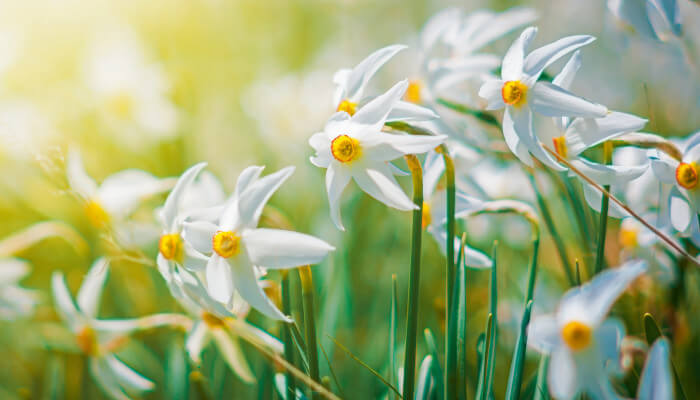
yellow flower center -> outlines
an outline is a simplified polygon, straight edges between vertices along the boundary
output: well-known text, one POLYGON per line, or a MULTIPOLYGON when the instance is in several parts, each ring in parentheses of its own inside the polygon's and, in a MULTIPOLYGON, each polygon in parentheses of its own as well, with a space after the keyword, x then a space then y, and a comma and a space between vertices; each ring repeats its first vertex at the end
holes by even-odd
POLYGON ((165 259, 170 260, 181 262, 183 258, 184 254, 183 245, 182 239, 178 233, 168 234, 162 235, 159 241, 158 245, 158 249, 165 259))
POLYGON ((680 186, 686 189, 693 189, 697 187, 699 181, 698 174, 698 167, 696 163, 692 162, 693 163, 680 163, 676 169, 676 180, 680 186))
POLYGON ((555 150, 557 154, 563 158, 567 158, 568 151, 565 138, 562 134, 562 136, 556 137, 552 139, 554 147, 555 150))
POLYGON ((334 158, 339 161, 345 163, 350 162, 358 158, 361 154, 361 147, 358 140, 345 135, 338 135, 331 143, 331 151, 334 158))
POLYGON ((357 103, 351 101, 347 99, 344 99, 338 106, 336 111, 344 111, 350 115, 351 116, 355 114, 357 107, 357 103))
POLYGON ((97 336, 94 330, 89 326, 84 326, 76 335, 76 340, 79 347, 83 353, 89 356, 93 356, 97 354, 98 349, 97 336))
POLYGON ((423 202, 422 211, 422 225, 423 229, 427 228, 431 223, 432 219, 431 215, 431 211, 430 204, 427 202, 423 202))
POLYGON ((85 205, 85 212, 87 217, 89 221, 94 227, 99 228, 103 228, 108 224, 110 219, 109 215, 99 203, 93 200, 89 200, 85 205))
POLYGON ((229 231, 217 231, 213 238, 212 245, 215 252, 222 257, 227 258, 237 255, 240 251, 240 237, 233 232, 229 231))
POLYGON ((201 317, 204 322, 209 328, 214 329, 223 327, 225 324, 223 320, 215 315, 210 313, 206 311, 203 311, 201 317))
POLYGON ((526 95, 528 90, 527 86, 518 80, 519 81, 509 81, 505 82, 502 88, 502 96, 503 100, 506 104, 515 106, 519 106, 525 103, 526 99, 526 95))
POLYGON ((129 117, 132 115, 134 107, 134 101, 133 97, 130 93, 126 92, 121 92, 111 96, 107 102, 107 108, 109 112, 115 115, 120 118, 124 119, 129 117))
POLYGON ((411 80, 405 93, 404 97, 406 101, 411 102, 417 104, 421 104, 421 95, 422 83, 418 80, 411 80))
POLYGON ((627 248, 633 248, 637 247, 638 243, 638 228, 634 227, 624 227, 624 226, 620 228, 619 235, 619 242, 622 247, 627 248))
POLYGON ((564 326, 561 333, 564 341, 571 350, 578 351, 587 348, 592 340, 592 329, 587 325, 578 321, 571 321, 564 326))

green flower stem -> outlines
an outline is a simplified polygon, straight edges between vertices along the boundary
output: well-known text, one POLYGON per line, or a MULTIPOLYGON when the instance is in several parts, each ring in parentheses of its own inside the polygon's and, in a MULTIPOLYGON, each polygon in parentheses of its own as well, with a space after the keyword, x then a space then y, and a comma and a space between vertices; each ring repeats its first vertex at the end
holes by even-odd
MULTIPOLYGON (((284 344, 284 357, 290 364, 294 364, 294 345, 291 331, 292 327, 291 324, 282 323, 282 337, 284 344)), ((282 269, 281 273, 282 305, 282 311, 287 315, 291 315, 291 300, 289 276, 288 271, 282 269)), ((287 396, 295 396, 296 391, 294 377, 288 370, 286 376, 287 396)))
POLYGON ((563 267, 570 285, 575 286, 575 281, 573 272, 566 249, 561 237, 558 233, 555 226, 550 212, 546 203, 542 197, 537 186, 534 175, 534 171, 529 174, 530 181, 536 196, 537 202, 548 230, 553 239, 563 267))
POLYGON ((455 171, 454 162, 445 147, 441 147, 437 149, 442 155, 445 163, 447 224, 446 247, 446 317, 445 322, 447 329, 445 352, 445 400, 453 400, 457 398, 457 379, 458 375, 457 362, 457 331, 458 325, 450 321, 457 318, 457 305, 453 299, 456 272, 454 263, 455 211, 456 196, 455 181, 455 171))
MULTIPOLYGON (((313 285, 312 276, 310 266, 303 266, 298 269, 302 288, 302 294, 304 301, 304 310, 306 335, 307 355, 309 363, 309 374, 311 379, 316 382, 320 382, 319 375, 318 348, 316 334, 314 310, 313 285)), ((312 399, 316 400, 321 398, 320 394, 316 391, 312 389, 312 399)))
MULTIPOLYGON (((601 205, 599 227, 597 250, 594 273, 596 274, 602 270, 604 265, 605 241, 606 241, 607 225, 609 202, 609 197, 604 194, 603 193, 601 205)), ((613 142, 605 142, 604 145, 603 152, 604 164, 609 164, 612 160, 613 142)), ((610 192, 610 185, 606 185, 604 188, 606 192, 610 192)))
POLYGON ((437 98, 437 103, 452 110, 463 114, 472 116, 490 125, 495 126, 500 128, 500 121, 495 117, 491 114, 478 110, 472 109, 462 104, 456 103, 456 102, 441 98, 437 98))
POLYGON ((405 352, 403 386, 403 399, 414 399, 417 330, 418 318, 421 244, 422 226, 423 184, 422 169, 419 160, 415 155, 404 156, 413 177, 413 202, 419 207, 413 211, 411 249, 408 303, 405 342, 405 352))

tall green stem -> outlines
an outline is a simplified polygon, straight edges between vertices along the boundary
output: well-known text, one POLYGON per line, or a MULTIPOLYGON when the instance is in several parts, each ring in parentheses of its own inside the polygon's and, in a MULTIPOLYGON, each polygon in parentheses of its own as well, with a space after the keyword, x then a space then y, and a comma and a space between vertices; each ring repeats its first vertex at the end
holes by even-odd
POLYGON ((403 399, 414 399, 416 350, 418 315, 418 308, 420 272, 421 239, 422 231, 423 180, 421 166, 419 161, 415 155, 404 156, 411 171, 413 180, 413 200, 418 208, 413 211, 411 247, 412 245, 410 268, 406 331, 405 343, 406 341, 404 366, 403 387, 403 399))
MULTIPOLYGON (((310 378, 316 382, 320 382, 319 375, 318 348, 316 335, 314 309, 313 288, 312 273, 309 265, 298 268, 302 289, 302 294, 304 301, 304 306, 305 326, 306 334, 307 354, 309 365, 310 378)), ((321 398, 320 394, 316 391, 312 389, 312 399, 316 400, 321 398)))
MULTIPOLYGON (((294 364, 294 345, 291 330, 291 325, 286 323, 282 323, 282 337, 284 344, 284 354, 285 358, 290 364, 294 364)), ((281 275, 282 297, 282 311, 287 315, 291 315, 291 300, 289 276, 288 271, 283 270, 281 275)), ((287 396, 295 397, 296 395, 295 383, 293 375, 288 370, 286 373, 286 378, 287 396)))
MULTIPOLYGON (((607 224, 609 204, 609 197, 603 194, 601 204, 599 228, 597 250, 595 266, 594 270, 596 274, 603 269, 604 261, 605 245, 607 229, 607 224)), ((610 164, 612 157, 613 143, 609 141, 604 143, 603 152, 604 164, 610 164)), ((610 192, 610 185, 606 185, 604 188, 606 192, 610 192)))
POLYGON ((457 331, 458 325, 450 320, 456 319, 457 305, 453 298, 456 274, 454 261, 455 215, 456 192, 455 185, 455 169, 453 160, 450 156, 446 148, 442 147, 438 149, 442 155, 445 163, 447 226, 446 243, 446 316, 445 322, 447 329, 445 352, 445 400, 453 400, 457 398, 457 379, 458 375, 457 362, 457 331))

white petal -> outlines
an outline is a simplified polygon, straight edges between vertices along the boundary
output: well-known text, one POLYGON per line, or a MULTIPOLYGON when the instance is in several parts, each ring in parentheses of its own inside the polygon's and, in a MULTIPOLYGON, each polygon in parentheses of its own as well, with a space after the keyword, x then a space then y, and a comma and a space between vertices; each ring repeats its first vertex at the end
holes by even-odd
POLYGON ((186 241, 193 246, 193 248, 202 253, 207 254, 211 254, 212 250, 212 240, 218 228, 217 226, 210 222, 204 221, 183 222, 183 236, 186 241))
POLYGON ((586 35, 575 35, 562 38, 556 41, 536 49, 529 53, 524 62, 524 73, 530 77, 532 84, 536 81, 547 66, 569 53, 577 49, 594 41, 596 39, 592 36, 586 35))
POLYGON ((70 187, 81 196, 85 198, 89 198, 94 197, 97 193, 97 183, 89 176, 85 170, 80 153, 77 149, 71 148, 67 154, 66 169, 67 179, 70 187))
POLYGON ((58 312, 62 318, 69 326, 72 330, 76 328, 79 323, 81 323, 84 318, 74 302, 69 290, 66 284, 65 279, 62 273, 58 271, 54 271, 52 275, 52 292, 55 304, 58 312))
POLYGON ((198 366, 201 362, 201 354, 209 339, 208 334, 209 329, 204 322, 198 320, 188 334, 185 343, 185 348, 192 361, 198 366))
POLYGON ((369 130, 378 131, 382 128, 389 114, 396 104, 404 94, 408 86, 408 80, 402 80, 396 84, 385 93, 376 97, 362 107, 352 116, 351 121, 354 123, 367 126, 369 130))
POLYGON ((330 148, 331 142, 325 132, 318 132, 311 136, 309 143, 316 152, 315 155, 310 157, 311 163, 316 166, 322 168, 327 168, 333 159, 330 148))
POLYGON ((493 80, 489 80, 483 83, 478 92, 479 96, 485 99, 488 104, 485 110, 494 110, 499 109, 505 107, 502 94, 502 89, 505 81, 495 79, 493 80))
POLYGON ((215 300, 222 303, 228 303, 233 294, 234 287, 233 276, 230 265, 227 260, 217 254, 213 254, 210 258, 206 268, 207 290, 211 297, 215 300))
POLYGON ((527 337, 527 345, 542 353, 551 353, 561 342, 561 332, 555 317, 551 315, 540 315, 532 319, 528 326, 527 337))
POLYGON ((359 170, 353 173, 353 177, 363 191, 388 206, 404 211, 416 209, 417 207, 405 194, 393 176, 390 170, 386 164, 377 164, 365 169, 359 170))
POLYGON ((581 58, 580 51, 576 51, 571 57, 559 74, 555 76, 552 82, 553 84, 562 88, 566 90, 569 90, 575 76, 577 72, 581 66, 581 58))
POLYGON ((397 101, 394 105, 386 119, 386 122, 399 121, 409 121, 407 122, 426 121, 438 118, 440 117, 433 111, 429 108, 405 101, 397 101))
POLYGON ((29 274, 30 270, 29 263, 26 262, 19 259, 12 258, 10 259, 0 260, 0 287, 7 285, 15 284, 27 275, 29 274))
POLYGON ((619 112, 612 112, 601 118, 576 118, 570 125, 566 131, 565 137, 569 156, 575 156, 587 149, 605 141, 612 139, 620 135, 631 132, 635 132, 644 127, 648 120, 633 115, 619 112))
POLYGON ((560 117, 564 116, 575 117, 585 117, 596 118, 605 116, 608 111, 606 107, 602 105, 588 101, 550 83, 546 82, 537 82, 528 93, 528 102, 534 111, 545 116, 554 117, 560 117))
MULTIPOLYGON (((534 167, 534 162, 531 157, 527 148, 521 139, 519 134, 516 130, 515 123, 512 117, 513 110, 511 110, 511 107, 507 107, 504 114, 502 126, 505 141, 508 147, 511 151, 522 162, 530 167, 534 167)), ((526 135, 531 135, 531 127, 522 133, 526 135)), ((525 113, 532 113, 528 110, 519 111, 525 113)))
POLYGON ((443 156, 435 151, 431 151, 427 153, 424 163, 423 170, 423 196, 426 201, 431 198, 444 171, 445 167, 443 156))
POLYGON ((463 12, 458 8, 454 7, 450 7, 442 10, 433 15, 425 24, 420 33, 420 39, 422 50, 428 50, 434 46, 438 42, 448 29, 451 29, 459 23, 463 12))
POLYGON ((111 369, 106 359, 102 357, 103 358, 89 358, 89 368, 93 377, 102 391, 108 396, 116 400, 131 400, 129 396, 124 391, 117 381, 114 373, 111 369))
POLYGON ((228 332, 222 329, 217 329, 212 331, 213 338, 220 353, 233 372, 245 382, 250 384, 255 382, 255 377, 247 361, 238 341, 230 336, 228 332))
POLYGON ((375 73, 398 52, 408 47, 404 45, 391 45, 375 51, 357 65, 352 71, 347 79, 347 92, 346 96, 354 102, 358 102, 362 97, 364 89, 368 82, 375 73))
MULTIPOLYGON (((477 269, 487 269, 493 267, 493 262, 489 256, 482 252, 465 245, 464 249, 463 262, 466 267, 477 269)), ((461 240, 455 236, 455 251, 458 251, 461 244, 461 240)))
POLYGON ((654 342, 648 354, 640 380, 637 398, 639 400, 673 399, 673 386, 670 365, 670 345, 667 339, 662 337, 654 342))
POLYGON ((502 80, 507 81, 518 80, 522 79, 525 56, 525 49, 529 43, 537 33, 537 27, 530 27, 525 29, 512 45, 506 53, 503 60, 501 75, 502 80))
POLYGON ((514 7, 494 15, 492 19, 474 34, 469 42, 469 46, 472 51, 481 48, 517 28, 530 23, 537 19, 537 15, 536 11, 530 8, 520 7, 514 7))
POLYGON ((619 267, 605 270, 597 275, 589 282, 566 292, 561 301, 557 313, 557 318, 561 326, 572 320, 578 320, 596 326, 601 323, 616 300, 626 289, 628 285, 647 270, 647 263, 642 260, 631 260, 619 267))
POLYGON ((638 165, 609 165, 594 163, 583 158, 570 161, 572 165, 585 175, 600 185, 610 185, 623 184, 635 179, 642 175, 648 168, 648 164, 638 165))
POLYGON ((247 262, 238 262, 233 264, 234 282, 235 286, 242 298, 254 308, 265 315, 273 319, 289 322, 292 320, 283 314, 272 302, 266 295, 259 284, 252 265, 247 262))
POLYGON ((103 181, 98 190, 98 197, 102 205, 108 213, 122 218, 127 216, 133 212, 142 200, 159 193, 169 190, 175 182, 171 179, 160 179, 144 171, 132 169, 118 172, 109 176, 103 181))
POLYGON ((654 156, 650 157, 652 170, 659 181, 669 184, 675 184, 676 180, 675 173, 679 163, 675 160, 658 151, 658 156, 654 156))
POLYGON ((645 4, 647 3, 646 1, 630 0, 608 0, 607 4, 609 9, 613 15, 630 26, 640 34, 653 39, 657 39, 656 33, 650 24, 645 4))
POLYGON ((249 166, 240 173, 236 183, 234 194, 237 198, 241 196, 244 191, 253 183, 258 180, 259 177, 265 167, 263 166, 249 166))
POLYGON ((571 399, 579 390, 581 383, 578 379, 576 365, 571 354, 566 346, 560 345, 555 348, 552 354, 548 370, 548 385, 551 392, 555 398, 566 399, 571 399))
POLYGON ((184 172, 179 179, 168 196, 162 209, 162 220, 165 225, 165 229, 169 231, 174 230, 175 221, 187 188, 191 185, 201 170, 206 167, 207 163, 201 162, 191 167, 184 172))
POLYGON ((690 205, 685 197, 674 187, 669 196, 669 206, 671 222, 673 228, 680 232, 685 232, 689 226, 691 220, 694 216, 690 205))
POLYGON ((620 367, 619 360, 620 347, 625 334, 625 328, 623 323, 619 320, 615 318, 608 318, 595 330, 595 340, 604 364, 608 372, 619 372, 620 367))
POLYGON ((383 133, 378 135, 370 141, 367 141, 367 146, 364 157, 373 162, 384 162, 393 160, 407 154, 420 154, 425 153, 437 147, 448 138, 444 135, 435 136, 431 135, 411 135, 383 133))
POLYGON ((101 257, 94 262, 84 279, 77 295, 77 303, 80 310, 86 315, 93 318, 97 317, 97 313, 100 302, 100 298, 109 269, 109 262, 105 257, 101 257))
POLYGON ((280 269, 297 267, 303 265, 316 264, 323 260, 334 247, 322 240, 312 236, 296 232, 276 229, 260 228, 244 231, 242 239, 245 245, 249 257, 253 264, 269 269, 280 269))
POLYGON ((649 0, 645 2, 649 21, 653 28, 658 38, 664 41, 668 41, 673 35, 680 36, 682 32, 681 29, 681 22, 679 6, 677 1, 673 0, 649 0))
MULTIPOLYGON (((583 180, 580 180, 584 193, 584 198, 589 207, 598 213, 601 213, 601 204, 603 196, 601 192, 583 180)), ((629 213, 622 208, 616 202, 609 201, 608 217, 613 218, 624 218, 629 216, 629 213)), ((572 164, 577 165, 577 164, 572 162, 572 164)), ((577 162, 580 160, 573 160, 577 162)))
POLYGON ((351 174, 349 169, 337 163, 331 163, 326 172, 325 180, 329 203, 331 218, 338 229, 344 231, 345 229, 342 223, 342 220, 340 212, 340 201, 342 193, 348 184, 351 178, 351 174))
MULTIPOLYGON (((256 227, 265 205, 274 192, 289 178, 294 171, 295 167, 289 166, 258 180, 247 187, 247 188, 241 195, 237 204, 240 220, 239 224, 243 227, 256 227)), ((228 226, 224 226, 225 222, 222 217, 221 226, 228 228, 228 226)))
POLYGON ((185 241, 184 246, 184 257, 182 262, 182 266, 187 269, 191 271, 201 271, 205 269, 209 258, 198 251, 189 243, 185 241))
POLYGON ((141 394, 148 391, 153 390, 155 386, 153 382, 147 379, 119 360, 111 354, 104 357, 109 367, 113 372, 120 385, 130 394, 141 394))
POLYGON ((172 281, 172 271, 173 267, 169 261, 163 257, 163 255, 159 252, 157 256, 157 266, 159 271, 161 275, 168 284, 172 281))

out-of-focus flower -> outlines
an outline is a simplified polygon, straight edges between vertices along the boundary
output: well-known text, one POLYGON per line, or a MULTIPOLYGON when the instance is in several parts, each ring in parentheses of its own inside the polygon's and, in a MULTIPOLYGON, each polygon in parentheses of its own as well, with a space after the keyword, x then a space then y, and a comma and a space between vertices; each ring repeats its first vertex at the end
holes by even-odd
POLYGON ((234 288, 246 302, 259 311, 273 319, 290 320, 281 313, 265 294, 259 284, 256 273, 256 266, 268 269, 283 269, 318 263, 334 248, 327 243, 315 237, 295 232, 275 229, 256 228, 264 207, 270 197, 291 174, 295 168, 289 167, 259 179, 263 167, 252 166, 245 169, 240 175, 233 195, 227 202, 218 219, 218 225, 206 220, 197 220, 185 223, 185 238, 200 252, 211 255, 206 268, 206 286, 209 293, 215 300, 230 306, 233 300, 234 288))
POLYGON ((649 351, 645 365, 641 375, 637 395, 637 400, 673 399, 673 385, 670 364, 670 345, 668 339, 663 337, 656 340, 649 351))
POLYGON ((681 162, 660 151, 654 151, 651 156, 651 165, 654 173, 660 182, 673 185, 667 199, 671 226, 685 236, 690 236, 696 244, 700 244, 700 227, 698 221, 698 214, 700 207, 700 132, 696 132, 681 145, 683 153, 681 162))
POLYGON ((533 129, 533 111, 542 115, 552 117, 573 117, 596 118, 605 116, 608 112, 605 106, 588 101, 569 92, 554 84, 547 82, 537 82, 546 67, 566 54, 592 42, 595 38, 588 35, 569 36, 534 50, 525 57, 525 50, 538 31, 534 26, 523 31, 504 56, 501 71, 501 79, 496 79, 485 82, 479 91, 479 95, 488 101, 488 111, 506 107, 503 119, 503 131, 506 143, 511 151, 524 163, 530 166, 534 165, 529 153, 553 168, 563 170, 540 145, 533 129))
POLYGON ((676 0, 608 0, 607 7, 614 17, 627 26, 629 26, 639 34, 652 39, 657 39, 661 41, 667 41, 674 36, 680 36, 682 33, 681 16, 679 6, 676 0))
POLYGON ((117 29, 107 34, 95 43, 89 51, 85 65, 85 82, 96 98, 100 113, 113 131, 117 140, 131 147, 136 147, 145 143, 170 139, 177 133, 177 110, 168 97, 169 85, 166 75, 159 65, 148 61, 141 43, 136 35, 127 29, 117 29))
POLYGON ((12 320, 30 315, 33 311, 38 301, 38 293, 33 290, 22 288, 18 282, 28 275, 30 271, 29 264, 24 261, 12 258, 0 260, 0 319, 5 320, 12 320))
MULTIPOLYGON (((105 394, 116 400, 125 400, 143 395, 154 388, 153 382, 145 378, 118 359, 113 353, 125 340, 130 330, 124 330, 120 320, 116 325, 107 325, 121 328, 116 331, 105 327, 95 320, 98 310, 100 298, 108 272, 108 261, 101 257, 91 267, 79 291, 75 302, 71 295, 62 272, 55 271, 52 277, 52 291, 57 310, 65 323, 74 335, 79 348, 88 357, 89 369, 91 374, 105 394)), ((132 330, 138 329, 137 325, 132 325, 132 330)))
MULTIPOLYGON (((333 81, 336 86, 333 100, 337 112, 343 111, 352 116, 356 113, 358 109, 369 101, 364 95, 368 82, 375 73, 398 52, 406 48, 406 45, 391 45, 378 50, 371 54, 352 69, 341 69, 334 74, 333 81)), ((386 121, 422 121, 437 118, 436 114, 431 110, 412 103, 398 100, 392 104, 391 113, 386 117, 386 121)))
POLYGON ((344 230, 340 214, 339 200, 343 190, 352 179, 369 195, 389 206, 402 210, 411 210, 417 207, 406 195, 396 181, 389 162, 404 155, 424 153, 437 146, 445 140, 447 136, 414 136, 384 133, 382 129, 389 113, 405 92, 409 83, 404 80, 393 86, 390 90, 366 104, 351 116, 345 112, 338 112, 329 119, 323 131, 313 135, 308 141, 317 153, 309 159, 316 167, 327 168, 326 183, 332 220, 339 229, 344 230))
POLYGON ((551 392, 557 398, 570 399, 580 392, 587 392, 595 398, 617 398, 608 377, 619 369, 619 347, 624 334, 624 326, 615 318, 605 318, 613 304, 631 282, 647 269, 646 262, 635 260, 628 262, 617 268, 604 271, 582 286, 571 289, 564 294, 554 315, 543 315, 533 318, 528 328, 528 344, 540 352, 552 354, 548 374, 548 385, 551 392))
MULTIPOLYGON (((447 214, 446 203, 446 190, 438 187, 438 183, 445 170, 444 162, 441 155, 434 151, 427 154, 424 164, 423 205, 423 227, 432 235, 442 252, 445 253, 447 236, 446 225, 447 214)), ((488 268, 492 267, 492 261, 488 256, 481 252, 465 245, 463 259, 466 266, 476 268, 488 268)), ((458 190, 456 192, 455 213, 463 213, 478 208, 482 202, 469 196, 458 190)), ((459 237, 454 237, 455 262, 458 256, 461 241, 459 237)))
POLYGON ((110 175, 99 186, 87 173, 83 165, 81 156, 77 149, 70 149, 67 156, 66 165, 66 172, 70 189, 83 201, 85 213, 89 221, 95 228, 113 230, 119 243, 128 247, 141 245, 152 239, 151 230, 143 225, 127 220, 140 204, 142 200, 170 189, 174 183, 172 179, 159 179, 144 171, 133 169, 126 170, 110 175))
POLYGON ((48 117, 39 110, 32 102, 25 100, 13 100, 0 103, 0 141, 2 153, 18 159, 28 159, 46 149, 56 135, 56 131, 48 117))

